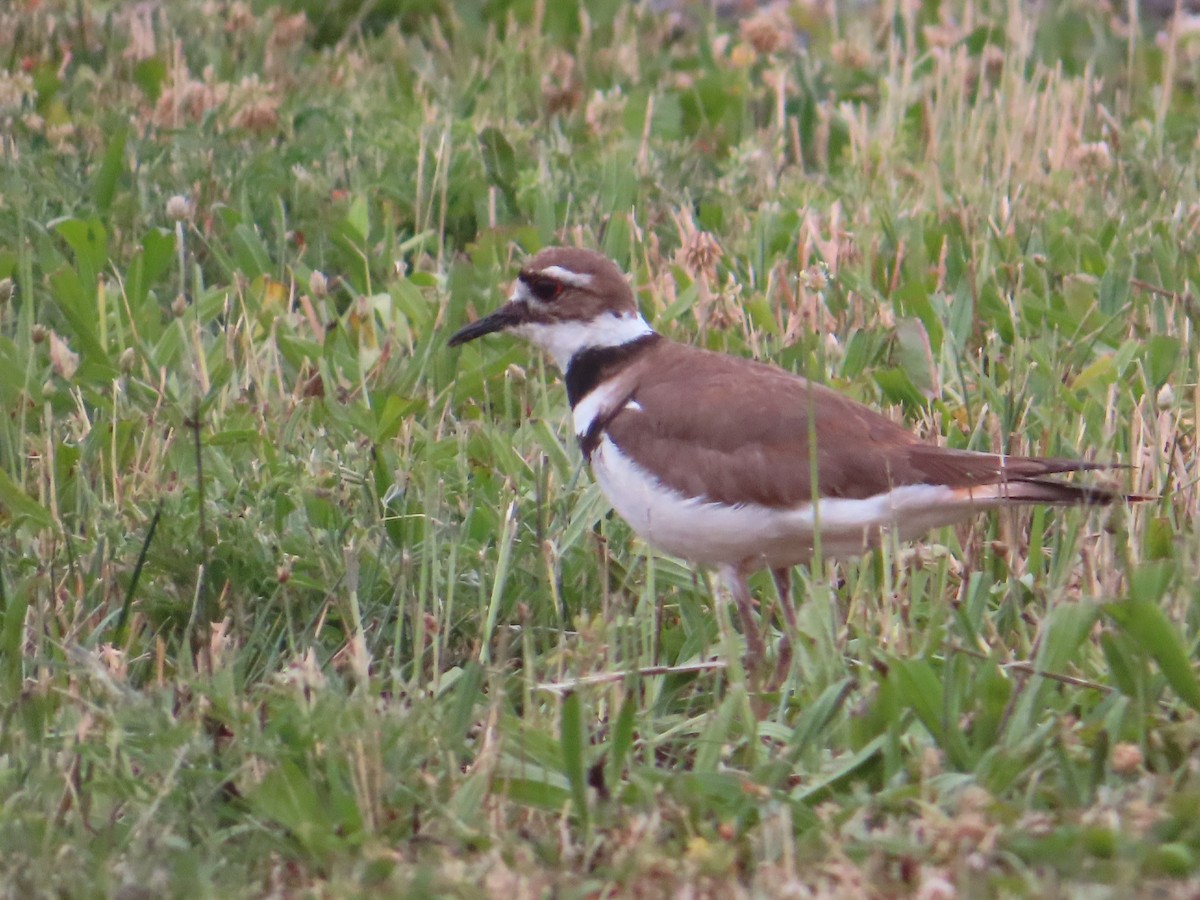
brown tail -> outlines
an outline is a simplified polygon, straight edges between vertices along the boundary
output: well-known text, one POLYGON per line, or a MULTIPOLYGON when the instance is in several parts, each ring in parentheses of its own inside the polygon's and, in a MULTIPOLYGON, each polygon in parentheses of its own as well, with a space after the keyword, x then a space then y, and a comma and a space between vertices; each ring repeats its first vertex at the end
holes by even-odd
POLYGON ((917 444, 908 449, 909 474, 916 480, 953 486, 961 495, 979 503, 1042 503, 1066 505, 1103 505, 1120 501, 1137 502, 1154 499, 1148 496, 1123 492, 1111 488, 1075 485, 1047 477, 1065 473, 1126 468, 1121 464, 1070 459, 1010 456, 949 449, 930 445, 917 444))
MULTIPOLYGON (((1006 503, 1034 503, 1064 505, 1109 505, 1116 502, 1142 502, 1156 499, 1152 496, 1124 492, 1110 488, 1071 484, 1047 478, 1028 478, 1001 482, 994 484, 962 489, 960 491, 977 501, 998 501, 1006 503)), ((1087 469, 1110 468, 1097 464, 1086 464, 1087 469)))
POLYGON ((1085 505, 1107 505, 1117 502, 1145 502, 1156 498, 1148 495, 1128 493, 1112 488, 1070 484, 1049 479, 1032 479, 1007 485, 1009 498, 1023 502, 1030 502, 1085 505))

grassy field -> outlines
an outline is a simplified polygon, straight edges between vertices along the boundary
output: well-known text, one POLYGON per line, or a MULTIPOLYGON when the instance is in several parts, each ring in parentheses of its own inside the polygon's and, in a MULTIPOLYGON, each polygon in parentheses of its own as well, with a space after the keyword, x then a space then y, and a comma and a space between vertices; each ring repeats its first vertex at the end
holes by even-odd
POLYGON ((0 591, 0 896, 717 896, 1195 896, 1200 890, 1200 546, 1195 528, 1200 285, 1200 32, 1134 16, 1123 1, 804 4, 741 19, 656 12, 626 0, 571 4, 530 0, 144 4, 19 0, 0 10, 0 591), (452 330, 496 305, 525 254, 557 241, 603 249, 630 272, 645 316, 668 336, 776 363, 831 385, 952 446, 1126 461, 1111 482, 1157 498, 1134 508, 993 516, 861 559, 797 573, 801 633, 790 673, 776 693, 751 691, 740 669, 741 637, 704 573, 650 553, 608 509, 574 448, 564 389, 549 364, 513 340, 445 348, 452 330))

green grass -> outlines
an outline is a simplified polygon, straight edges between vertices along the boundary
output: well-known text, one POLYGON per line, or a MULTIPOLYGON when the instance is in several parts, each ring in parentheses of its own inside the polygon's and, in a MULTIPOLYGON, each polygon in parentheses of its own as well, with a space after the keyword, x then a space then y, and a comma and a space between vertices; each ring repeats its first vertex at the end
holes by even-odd
POLYGON ((674 24, 631 3, 391 1, 372 5, 147 5, 50 1, 0 13, 0 497, 0 894, 19 896, 391 895, 536 896, 853 894, 1191 895, 1200 889, 1199 546, 1195 532, 1200 284, 1200 40, 1152 21, 1127 23, 1093 3, 857 5, 833 18, 797 3, 786 20, 714 21, 697 12, 674 24), (753 693, 740 669, 741 638, 704 574, 650 553, 608 509, 573 446, 564 390, 547 362, 503 338, 447 350, 453 329, 497 304, 524 254, 564 240, 605 250, 632 274, 644 314, 668 336, 783 365, 872 403, 950 446, 1123 460, 1115 482, 1158 498, 1133 508, 994 516, 862 559, 798 572, 801 630, 791 671, 776 693, 753 693), (308 29, 285 17, 308 6, 308 29))

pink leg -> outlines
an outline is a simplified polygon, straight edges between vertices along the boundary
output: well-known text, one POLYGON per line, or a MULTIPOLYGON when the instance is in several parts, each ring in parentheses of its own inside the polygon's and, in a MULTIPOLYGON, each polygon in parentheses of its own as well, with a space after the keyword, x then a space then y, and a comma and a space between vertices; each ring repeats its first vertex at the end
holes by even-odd
POLYGON ((793 637, 798 634, 796 611, 792 601, 790 568, 773 568, 772 572, 785 622, 781 637, 774 681, 775 688, 785 680, 790 669, 793 653, 793 637))
POLYGON ((753 604, 745 574, 739 567, 731 565, 721 565, 718 571, 733 597, 741 619, 747 647, 747 668, 755 673, 760 668, 764 655, 764 646, 762 636, 755 618, 753 604))
POLYGON ((790 568, 774 568, 772 573, 779 597, 784 618, 788 629, 793 636, 798 630, 796 611, 791 594, 791 587, 790 568))

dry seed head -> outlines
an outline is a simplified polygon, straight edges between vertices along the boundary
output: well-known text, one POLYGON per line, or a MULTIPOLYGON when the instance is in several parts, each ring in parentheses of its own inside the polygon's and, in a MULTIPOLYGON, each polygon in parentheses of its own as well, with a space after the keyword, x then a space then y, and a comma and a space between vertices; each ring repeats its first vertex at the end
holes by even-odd
POLYGON ((716 240, 709 232, 698 229, 689 210, 684 209, 674 216, 681 244, 675 255, 675 263, 682 266, 694 280, 699 274, 709 281, 715 277, 717 264, 723 256, 723 252, 716 240))
POLYGON ((118 681, 125 681, 128 671, 128 662, 126 652, 110 643, 105 643, 99 648, 97 656, 107 673, 118 681))
POLYGON ((959 895, 957 890, 945 873, 938 869, 931 868, 927 869, 923 867, 921 880, 915 896, 921 900, 955 900, 959 895))
POLYGON ((619 86, 607 92, 597 90, 585 107, 585 120, 592 134, 602 136, 617 130, 621 123, 626 101, 619 86))
POLYGON ((165 127, 177 127, 185 122, 199 123, 208 112, 227 101, 230 90, 229 84, 213 82, 215 75, 206 68, 203 81, 191 79, 167 87, 159 98, 152 117, 155 124, 165 127))
POLYGON ((234 127, 258 134, 263 134, 274 130, 278 124, 278 100, 270 97, 263 97, 255 100, 240 109, 234 116, 231 123, 234 127))
POLYGON ((577 108, 581 100, 582 92, 575 58, 566 52, 558 51, 551 56, 541 80, 541 90, 544 107, 547 114, 568 113, 577 108))
POLYGON ((250 31, 254 28, 256 21, 256 16, 248 4, 240 0, 231 5, 225 15, 225 31, 231 34, 250 31))
POLYGON ((927 43, 932 47, 942 49, 950 47, 963 39, 964 35, 962 26, 952 22, 942 22, 937 24, 925 26, 921 31, 927 43))
POLYGON ((171 305, 171 310, 174 316, 181 317, 186 313, 188 304, 185 297, 182 294, 177 296, 171 305))
POLYGON ((71 155, 76 153, 77 149, 73 140, 75 136, 75 126, 70 123, 57 123, 49 126, 46 130, 46 139, 59 151, 71 155))
POLYGON ((36 92, 32 76, 25 72, 17 72, 0 74, 0 114, 14 114, 20 111, 27 99, 31 99, 35 96, 36 92))
POLYGON ((303 42, 308 32, 309 27, 306 15, 303 11, 291 16, 277 12, 275 16, 272 31, 268 42, 273 46, 279 48, 288 48, 296 46, 303 42))
POLYGON ((307 696, 324 688, 326 684, 326 679, 311 647, 299 655, 282 671, 274 677, 277 682, 297 689, 307 696))
POLYGON ((822 291, 829 285, 829 275, 828 268, 822 264, 814 264, 804 269, 800 274, 800 281, 803 288, 808 291, 822 291))
POLYGON ((15 289, 14 281, 10 276, 0 280, 0 304, 6 304, 12 299, 15 289))
POLYGON ((988 808, 994 801, 992 795, 984 788, 977 786, 967 786, 960 794, 958 798, 958 805, 961 812, 980 812, 988 808))
POLYGON ((1105 140, 1091 143, 1081 143, 1075 147, 1071 154, 1072 160, 1076 167, 1098 171, 1106 171, 1112 167, 1113 161, 1109 146, 1105 140))
POLYGON ((723 251, 713 236, 708 231, 696 231, 689 235, 681 251, 683 265, 693 277, 698 274, 702 274, 710 279, 715 277, 717 264, 723 256, 723 251))
POLYGON ((855 69, 864 69, 872 63, 872 53, 869 48, 859 43, 844 39, 833 44, 829 51, 831 59, 839 66, 855 69))
POLYGON ((65 380, 70 381, 78 369, 80 358, 58 334, 52 331, 49 336, 50 340, 50 349, 49 354, 52 369, 57 375, 65 380))
POLYGON ((1115 745, 1112 750, 1111 757, 1111 765, 1114 772, 1123 775, 1130 775, 1136 773, 1142 765, 1143 757, 1139 746, 1135 743, 1123 742, 1115 745))
POLYGON ((242 79, 235 90, 231 103, 237 110, 230 121, 232 127, 258 134, 264 134, 272 131, 278 126, 280 101, 274 83, 262 83, 255 74, 242 79))
POLYGON ((192 211, 190 199, 182 195, 174 195, 168 199, 166 206, 166 213, 168 218, 177 222, 189 219, 192 211))
POLYGON ((995 80, 999 77, 1003 70, 1006 58, 1003 49, 993 44, 988 44, 983 49, 980 55, 982 73, 991 80, 995 80))
POLYGON ((762 10, 742 20, 739 27, 740 37, 752 46, 758 54, 772 54, 784 49, 792 44, 794 37, 791 23, 784 8, 776 6, 762 10))
POLYGON ((129 4, 128 17, 126 23, 128 30, 128 43, 121 57, 138 63, 154 56, 157 50, 154 26, 154 13, 149 4, 129 4))
POLYGON ((31 329, 31 339, 34 344, 39 344, 45 341, 49 333, 47 328, 43 325, 39 323, 35 323, 31 329))
POLYGON ((309 279, 309 291, 311 296, 316 299, 324 299, 328 294, 328 279, 323 273, 317 270, 313 270, 310 274, 309 279))

